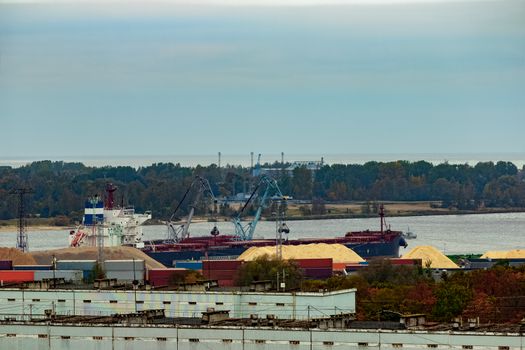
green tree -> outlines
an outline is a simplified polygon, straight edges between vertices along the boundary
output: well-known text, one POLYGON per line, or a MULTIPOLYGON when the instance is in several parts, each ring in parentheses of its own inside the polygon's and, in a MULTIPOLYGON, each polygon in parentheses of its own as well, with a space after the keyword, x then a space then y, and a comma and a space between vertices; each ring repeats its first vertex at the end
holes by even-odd
POLYGON ((247 262, 241 266, 238 272, 237 283, 242 286, 247 286, 254 281, 263 281, 267 280, 272 281, 275 285, 277 281, 282 282, 283 280, 283 274, 285 277, 286 289, 295 289, 300 287, 303 277, 302 273, 298 266, 292 261, 278 259, 274 256, 270 257, 267 254, 252 261, 247 262))
POLYGON ((299 199, 311 199, 312 195, 313 185, 312 174, 310 170, 303 166, 304 167, 298 167, 293 170, 292 185, 293 197, 299 199))
POLYGON ((471 289, 466 286, 460 285, 453 283, 444 283, 439 286, 435 292, 436 299, 436 303, 432 311, 433 317, 439 321, 448 322, 453 318, 460 315, 473 297, 471 289))

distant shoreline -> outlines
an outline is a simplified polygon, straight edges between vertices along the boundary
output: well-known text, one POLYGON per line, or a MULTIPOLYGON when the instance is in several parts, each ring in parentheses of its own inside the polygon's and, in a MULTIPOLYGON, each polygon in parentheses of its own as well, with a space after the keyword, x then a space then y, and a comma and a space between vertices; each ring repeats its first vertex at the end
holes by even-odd
MULTIPOLYGON (((434 164, 448 163, 453 164, 468 164, 472 165, 481 162, 493 161, 494 162, 502 160, 511 162, 521 169, 525 164, 525 153, 519 152, 471 153, 303 153, 290 153, 284 152, 285 161, 300 161, 319 160, 323 158, 325 164, 363 164, 370 161, 388 162, 401 160, 412 161, 424 160, 434 164)), ((95 155, 89 156, 45 156, 5 157, 0 160, 0 166, 10 166, 16 168, 24 166, 36 161, 49 160, 53 161, 80 162, 87 166, 129 166, 136 168, 143 166, 149 166, 154 163, 170 163, 193 167, 198 165, 205 166, 218 163, 218 155, 214 154, 199 154, 150 155, 132 156, 128 155, 106 156, 95 155)), ((221 152, 221 165, 246 166, 251 166, 250 152, 244 154, 221 152)), ((272 163, 281 160, 281 153, 267 153, 262 155, 262 162, 272 163)))

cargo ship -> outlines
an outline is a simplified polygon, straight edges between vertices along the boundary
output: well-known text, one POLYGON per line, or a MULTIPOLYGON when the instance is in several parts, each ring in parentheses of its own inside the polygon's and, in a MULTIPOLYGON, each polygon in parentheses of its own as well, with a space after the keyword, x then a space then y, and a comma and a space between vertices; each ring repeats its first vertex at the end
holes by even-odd
MULTIPOLYGON (((142 250, 149 256, 168 267, 175 266, 175 261, 186 260, 219 259, 235 258, 251 247, 258 246, 269 246, 277 244, 275 239, 241 240, 236 235, 219 235, 213 232, 211 236, 193 237, 187 237, 178 242, 145 241, 142 250)), ((379 214, 381 222, 379 231, 366 230, 348 232, 343 237, 325 238, 291 239, 282 241, 282 245, 299 245, 316 243, 337 244, 342 244, 351 249, 365 259, 380 257, 399 257, 399 248, 408 246, 401 232, 392 230, 386 225, 383 205, 381 204, 379 214)))
POLYGON ((139 248, 143 246, 142 241, 143 234, 142 229, 144 222, 151 218, 151 212, 147 211, 142 214, 137 214, 132 206, 115 205, 114 193, 118 188, 110 183, 105 188, 106 194, 104 198, 96 196, 85 202, 84 216, 82 224, 74 230, 70 231, 69 240, 69 247, 75 247, 88 246, 92 247, 101 245, 107 247, 126 245, 132 245, 139 248))

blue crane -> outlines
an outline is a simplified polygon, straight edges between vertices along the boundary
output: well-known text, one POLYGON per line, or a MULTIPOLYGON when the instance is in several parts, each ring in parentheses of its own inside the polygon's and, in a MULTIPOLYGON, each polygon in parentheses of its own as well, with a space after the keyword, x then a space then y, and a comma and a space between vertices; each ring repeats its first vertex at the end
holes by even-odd
POLYGON ((260 218, 262 210, 268 206, 269 199, 287 200, 286 198, 282 193, 276 181, 266 175, 262 175, 259 180, 255 188, 246 202, 239 212, 237 216, 232 219, 235 229, 235 235, 237 240, 252 240, 256 226, 260 218), (263 194, 260 198, 260 202, 253 219, 244 226, 241 221, 243 212, 255 197, 262 186, 265 186, 263 194), (273 194, 270 198, 270 192, 273 191, 273 194))
MULTIPOLYGON (((168 222, 168 239, 177 242, 189 237, 189 229, 195 210, 197 204, 203 195, 207 193, 214 202, 214 203, 218 203, 214 195, 208 180, 197 175, 187 189, 183 197, 175 209, 168 222), (196 194, 193 201, 189 206, 190 210, 185 222, 177 228, 172 221, 188 194, 196 186, 198 186, 196 194)), ((212 231, 212 235, 217 235, 219 231, 215 225, 212 231)))

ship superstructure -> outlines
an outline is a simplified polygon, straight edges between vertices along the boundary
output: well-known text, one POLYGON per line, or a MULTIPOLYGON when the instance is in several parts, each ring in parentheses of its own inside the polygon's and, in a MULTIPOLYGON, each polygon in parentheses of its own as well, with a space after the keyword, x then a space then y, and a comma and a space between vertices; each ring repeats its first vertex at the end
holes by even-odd
POLYGON ((69 245, 73 247, 87 246, 92 247, 101 245, 105 247, 109 247, 125 245, 132 245, 139 248, 143 246, 142 239, 143 237, 142 226, 146 221, 152 217, 150 211, 140 214, 136 213, 133 207, 121 205, 115 205, 114 196, 117 187, 112 184, 107 184, 106 189, 106 195, 104 200, 98 196, 92 198, 85 203, 83 222, 77 229, 70 232, 69 245))

